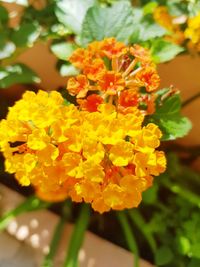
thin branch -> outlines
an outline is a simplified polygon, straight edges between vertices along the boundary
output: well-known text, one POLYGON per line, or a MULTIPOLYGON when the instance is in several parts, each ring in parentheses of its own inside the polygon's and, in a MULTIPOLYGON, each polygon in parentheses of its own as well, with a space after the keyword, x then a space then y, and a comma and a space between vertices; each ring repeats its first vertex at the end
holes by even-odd
POLYGON ((200 92, 197 93, 183 102, 182 105, 182 107, 185 107, 190 104, 198 98, 200 97, 200 92))

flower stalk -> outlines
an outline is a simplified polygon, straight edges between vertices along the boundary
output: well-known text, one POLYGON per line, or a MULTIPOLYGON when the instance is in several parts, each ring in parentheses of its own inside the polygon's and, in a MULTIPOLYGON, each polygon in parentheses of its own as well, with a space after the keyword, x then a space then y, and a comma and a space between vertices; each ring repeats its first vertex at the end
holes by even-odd
POLYGON ((127 243, 130 250, 134 255, 134 267, 139 267, 139 253, 136 239, 135 238, 130 225, 128 221, 128 219, 126 213, 123 211, 121 211, 116 213, 118 219, 121 226, 127 243))
POLYGON ((42 267, 53 267, 53 260, 57 251, 59 243, 61 239, 61 236, 63 232, 66 221, 69 220, 71 213, 71 201, 68 200, 64 202, 62 212, 62 216, 61 216, 59 221, 55 228, 55 229, 52 240, 50 246, 49 252, 44 259, 44 261, 42 265, 42 267))
POLYGON ((148 228, 148 225, 147 225, 139 211, 140 210, 132 209, 130 210, 128 210, 128 214, 133 223, 135 224, 142 233, 146 239, 153 253, 155 253, 156 249, 156 243, 152 234, 148 228))
POLYGON ((63 267, 78 267, 78 254, 83 241, 85 232, 89 223, 90 215, 90 209, 88 205, 86 204, 82 204, 81 210, 78 218, 74 227, 74 228, 69 245, 65 261, 63 267))

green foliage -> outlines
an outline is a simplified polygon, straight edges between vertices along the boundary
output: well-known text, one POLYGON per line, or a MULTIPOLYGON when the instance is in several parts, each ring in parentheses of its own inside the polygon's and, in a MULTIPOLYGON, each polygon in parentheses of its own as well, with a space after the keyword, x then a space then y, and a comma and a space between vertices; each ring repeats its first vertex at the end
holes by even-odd
POLYGON ((11 36, 11 40, 15 43, 15 45, 19 47, 30 46, 36 41, 40 34, 40 27, 37 22, 33 22, 29 23, 25 23, 21 24, 19 28, 14 30, 14 31, 11 36))
POLYGON ((117 40, 127 42, 132 32, 134 20, 133 22, 133 16, 130 3, 126 1, 120 1, 109 7, 105 7, 97 6, 91 7, 88 11, 84 20, 81 35, 82 44, 85 45, 95 40, 101 40, 107 37, 115 37, 117 40))
MULTIPOLYGON (((144 201, 137 211, 137 213, 140 212, 141 216, 148 218, 145 225, 141 227, 146 231, 142 231, 146 238, 150 234, 156 242, 157 248, 154 254, 154 257, 156 266, 175 267, 185 266, 188 267, 195 267, 199 266, 200 260, 200 228, 199 230, 200 219, 199 212, 200 206, 193 204, 193 197, 200 199, 198 195, 198 190, 200 183, 200 175, 192 170, 188 167, 181 165, 177 155, 173 153, 169 153, 167 156, 168 167, 166 172, 156 179, 152 188, 156 185, 157 189, 153 194, 153 201, 144 201), (181 189, 177 195, 174 191, 175 183, 179 185, 181 189)), ((140 229, 141 222, 137 227, 140 229)))
POLYGON ((144 192, 143 191, 142 198, 144 203, 148 204, 152 204, 156 202, 157 198, 158 189, 158 185, 156 184, 150 188, 144 192))
POLYGON ((169 248, 171 247, 163 246, 159 248, 156 252, 155 257, 157 266, 162 266, 167 264, 171 262, 173 258, 173 254, 171 249, 169 248))
POLYGON ((156 39, 158 40, 153 41, 150 48, 151 49, 151 53, 155 62, 155 63, 159 63, 166 62, 172 60, 175 56, 184 51, 184 48, 182 47, 165 40, 161 39, 156 39))
POLYGON ((59 72, 62 77, 70 76, 74 76, 78 74, 79 72, 79 70, 74 67, 71 63, 67 62, 61 62, 61 64, 58 64, 58 68, 59 72))
POLYGON ((16 48, 17 47, 13 44, 15 43, 13 43, 9 41, 8 42, 6 37, 5 39, 5 37, 1 32, 0 34, 0 60, 4 59, 12 55, 14 52, 16 48))
POLYGON ((131 43, 139 43, 147 41, 153 39, 157 37, 163 36, 166 32, 166 30, 157 24, 153 22, 149 21, 142 21, 144 22, 139 22, 134 28, 134 30, 131 37, 131 43))
POLYGON ((9 18, 8 13, 6 9, 7 8, 5 8, 2 6, 0 6, 0 24, 7 24, 9 18))
POLYGON ((162 131, 163 135, 162 140, 166 141, 167 140, 172 140, 185 136, 190 130, 192 126, 191 127, 191 122, 187 118, 182 116, 180 112, 181 110, 181 101, 180 96, 179 94, 175 94, 169 97, 162 99, 165 94, 167 93, 165 89, 158 92, 159 96, 156 101, 156 111, 149 119, 150 121, 155 123, 159 126, 162 131))
POLYGON ((58 19, 58 20, 75 33, 78 34, 81 32, 81 27, 86 13, 89 7, 90 7, 95 4, 95 0, 83 0, 85 1, 76 0, 70 1, 66 0, 56 1, 56 7, 55 12, 58 19))
POLYGON ((67 43, 65 41, 61 42, 57 43, 57 42, 52 44, 51 47, 51 51, 56 55, 58 59, 65 60, 67 60, 69 58, 72 53, 76 48, 75 44, 71 43, 67 43))
POLYGON ((36 82, 36 83, 40 82, 40 80, 38 76, 29 68, 23 64, 13 64, 12 66, 0 67, 0 88, 3 89, 8 87, 14 84, 19 84, 17 83, 26 84, 36 82))

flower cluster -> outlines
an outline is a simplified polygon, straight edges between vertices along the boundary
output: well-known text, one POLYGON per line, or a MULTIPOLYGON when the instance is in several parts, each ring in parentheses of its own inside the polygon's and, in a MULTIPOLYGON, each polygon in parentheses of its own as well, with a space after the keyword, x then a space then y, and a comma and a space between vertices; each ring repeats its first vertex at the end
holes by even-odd
POLYGON ((185 16, 176 17, 171 15, 170 14, 167 7, 165 6, 159 6, 155 8, 154 13, 153 15, 156 22, 164 28, 170 32, 167 35, 166 33, 165 39, 177 44, 182 44, 184 41, 185 40, 184 33, 181 29, 180 24, 184 23, 186 19, 185 16))
POLYGON ((160 83, 160 79, 154 63, 152 62, 150 54, 148 50, 138 45, 127 47, 122 43, 117 41, 113 38, 109 38, 102 41, 97 41, 90 44, 87 49, 81 48, 77 49, 71 56, 70 61, 83 73, 75 77, 70 78, 67 85, 67 89, 71 95, 75 95, 82 109, 90 111, 96 111, 99 104, 100 104, 109 100, 109 103, 116 105, 120 111, 127 112, 129 108, 134 106, 143 109, 144 114, 149 114, 154 113, 154 93, 158 88, 160 83))
POLYGON ((198 51, 200 51, 200 13, 196 16, 188 19, 188 23, 187 27, 185 31, 185 37, 191 40, 191 45, 198 51))
POLYGON ((164 152, 157 150, 160 144, 161 133, 158 127, 152 122, 143 127, 144 112, 137 108, 140 96, 139 87, 141 83, 148 93, 155 89, 154 83, 157 78, 154 68, 149 62, 149 57, 146 50, 136 46, 129 50, 122 44, 110 39, 100 42, 91 44, 88 49, 77 50, 71 57, 76 66, 82 69, 83 73, 74 78, 69 79, 68 88, 71 94, 76 95, 80 105, 66 104, 65 100, 60 93, 53 91, 49 93, 42 91, 35 93, 27 91, 19 101, 10 109, 6 119, 0 122, 0 146, 6 160, 5 165, 6 171, 14 173, 20 184, 27 186, 31 184, 40 198, 50 201, 61 201, 69 197, 76 202, 84 201, 91 204, 94 210, 102 213, 111 209, 120 210, 127 208, 137 207, 142 199, 141 193, 151 185, 154 177, 165 171, 166 161, 164 152), (105 57, 109 58, 114 70, 107 70, 105 57))

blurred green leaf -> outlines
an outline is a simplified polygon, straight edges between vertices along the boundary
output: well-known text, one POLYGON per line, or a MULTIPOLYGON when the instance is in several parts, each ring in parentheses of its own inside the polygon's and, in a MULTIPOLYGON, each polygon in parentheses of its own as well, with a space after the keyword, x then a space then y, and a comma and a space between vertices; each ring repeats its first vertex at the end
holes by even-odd
POLYGON ((57 57, 58 58, 62 60, 67 60, 71 55, 76 48, 76 45, 71 43, 67 43, 65 40, 65 42, 55 43, 52 44, 50 48, 51 48, 51 50, 57 57))
POLYGON ((15 50, 16 47, 15 46, 12 42, 7 42, 7 44, 6 42, 2 48, 1 43, 0 46, 0 59, 4 59, 12 55, 15 50))
POLYGON ((9 41, 8 40, 7 36, 5 35, 3 31, 1 32, 0 33, 0 60, 3 59, 4 59, 12 55, 12 54, 15 50, 16 48, 15 44, 9 41))
POLYGON ((55 13, 59 21, 72 30, 74 33, 79 34, 81 31, 82 23, 86 13, 89 8, 95 4, 96 0, 83 0, 85 1, 75 0, 71 1, 67 0, 59 0, 61 1, 56 1, 56 8, 55 13))
POLYGON ((143 42, 154 39, 154 38, 163 36, 166 32, 166 31, 164 28, 157 24, 152 22, 145 21, 143 22, 139 22, 134 28, 133 32, 131 36, 131 42, 134 43, 138 43, 143 42))
POLYGON ((153 41, 151 46, 151 50, 152 56, 155 62, 155 63, 159 63, 166 62, 173 59, 175 56, 184 51, 184 48, 182 47, 162 39, 158 39, 154 41, 153 41))
POLYGON ((192 245, 191 249, 191 253, 193 257, 200 259, 200 243, 194 243, 196 244, 192 245))
POLYGON ((126 2, 120 1, 114 4, 110 7, 95 6, 89 9, 84 20, 81 34, 82 44, 85 45, 95 40, 101 40, 107 37, 114 37, 118 40, 127 42, 133 30, 134 24, 133 17, 132 8, 129 2, 125 1, 126 2))
POLYGON ((163 246, 159 248, 156 252, 155 257, 156 263, 159 267, 160 266, 167 264, 171 262, 173 258, 173 254, 170 248, 165 246, 163 246))
POLYGON ((154 2, 149 2, 151 3, 146 4, 143 8, 144 15, 148 14, 152 14, 157 6, 158 6, 158 3, 154 2))
POLYGON ((78 74, 79 72, 79 70, 75 68, 72 64, 68 62, 63 62, 65 63, 60 64, 59 68, 58 66, 60 74, 63 77, 70 76, 74 76, 78 74))
POLYGON ((190 243, 189 239, 184 236, 179 236, 177 239, 177 247, 180 253, 184 255, 187 255, 190 251, 191 246, 190 243))
POLYGON ((200 259, 196 259, 195 258, 191 259, 191 260, 188 266, 186 267, 199 267, 200 265, 200 259))
POLYGON ((4 7, 0 5, 0 23, 5 24, 7 24, 9 18, 7 9, 4 7))
POLYGON ((156 202, 157 198, 158 190, 158 185, 156 182, 153 186, 144 192, 142 194, 142 198, 144 203, 148 204, 152 204, 156 202))
POLYGON ((33 83, 33 82, 36 83, 40 82, 40 78, 37 76, 35 72, 34 72, 29 68, 23 64, 15 64, 11 66, 1 67, 0 68, 0 88, 3 89, 15 84, 22 83, 22 84, 33 83))
POLYGON ((36 41, 40 34, 40 28, 38 24, 39 23, 34 22, 32 23, 24 23, 20 25, 18 29, 15 29, 11 36, 11 40, 19 47, 30 46, 36 41))

